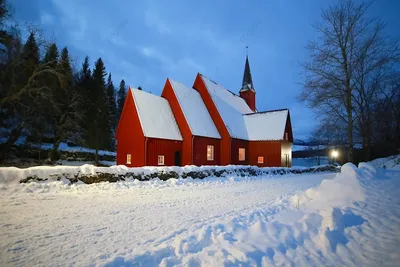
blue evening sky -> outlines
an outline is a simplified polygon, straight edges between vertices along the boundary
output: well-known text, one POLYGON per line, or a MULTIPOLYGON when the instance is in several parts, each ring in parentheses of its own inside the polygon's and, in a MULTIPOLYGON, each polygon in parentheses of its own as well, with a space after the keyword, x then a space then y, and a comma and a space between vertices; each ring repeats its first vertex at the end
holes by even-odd
MULTIPOLYGON (((295 139, 306 139, 317 122, 312 113, 304 104, 295 100, 301 89, 300 83, 302 79, 299 63, 309 58, 304 47, 308 41, 316 37, 316 33, 310 24, 320 19, 320 9, 338 1, 291 0, 219 1, 214 0, 192 1, 152 1, 42 0, 11 0, 14 10, 14 18, 22 24, 26 23, 41 26, 45 31, 46 36, 56 41, 59 47, 67 46, 74 61, 75 68, 79 69, 85 56, 89 56, 92 64, 99 57, 103 58, 108 72, 112 73, 114 83, 117 87, 121 79, 125 79, 128 85, 142 88, 155 94, 160 94, 167 77, 180 81, 191 87, 198 71, 234 92, 238 92, 241 85, 245 61, 245 46, 249 45, 249 59, 255 88, 257 92, 257 107, 259 111, 283 108, 290 108, 295 139)), ((388 33, 395 36, 400 36, 400 0, 376 0, 370 10, 371 16, 381 16, 388 24, 388 33)))

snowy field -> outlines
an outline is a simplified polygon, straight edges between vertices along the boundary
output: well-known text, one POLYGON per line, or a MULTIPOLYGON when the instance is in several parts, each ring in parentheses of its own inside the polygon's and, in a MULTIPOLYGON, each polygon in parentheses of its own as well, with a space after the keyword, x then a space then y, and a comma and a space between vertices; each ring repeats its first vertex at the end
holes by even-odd
POLYGON ((175 265, 190 266, 283 266, 291 265, 308 266, 398 266, 400 258, 400 166, 397 159, 382 159, 356 167, 351 164, 344 165, 340 174, 309 174, 268 177, 247 177, 207 178, 203 180, 179 179, 108 183, 68 185, 61 181, 57 182, 19 184, 17 180, 0 183, 0 266, 171 266, 175 265))

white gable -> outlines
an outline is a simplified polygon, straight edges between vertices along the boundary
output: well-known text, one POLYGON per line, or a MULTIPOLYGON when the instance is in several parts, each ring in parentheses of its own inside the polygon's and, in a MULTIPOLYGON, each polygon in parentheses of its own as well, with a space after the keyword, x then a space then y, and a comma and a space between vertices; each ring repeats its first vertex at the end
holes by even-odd
POLYGON ((204 76, 202 76, 203 79, 206 85, 209 92, 213 98, 214 99, 215 97, 220 99, 224 102, 236 109, 236 110, 242 114, 253 113, 253 112, 247 104, 244 99, 237 95, 231 92, 220 85, 211 80, 204 76))
POLYGON ((253 141, 264 140, 282 140, 284 136, 284 132, 288 115, 288 110, 284 110, 267 112, 259 112, 254 113, 249 107, 243 98, 233 93, 209 79, 204 76, 201 76, 220 114, 231 137, 240 139, 253 141))
POLYGON ((131 89, 133 97, 140 121, 144 134, 144 136, 148 137, 164 139, 177 140, 183 140, 176 122, 169 104, 167 100, 159 96, 154 95, 140 90, 135 89, 131 89))
POLYGON ((284 136, 285 127, 288 116, 288 110, 279 110, 281 111, 276 111, 256 113, 247 115, 244 115, 245 124, 248 132, 249 140, 282 140, 284 136))
POLYGON ((231 136, 232 137, 240 139, 248 140, 248 137, 244 120, 243 115, 244 114, 253 112, 248 106, 246 102, 241 97, 234 94, 229 91, 223 87, 203 76, 202 77, 204 82, 219 112, 231 136))
POLYGON ((173 80, 169 79, 170 82, 177 98, 180 106, 184 114, 185 118, 189 125, 191 131, 193 135, 200 136, 215 138, 221 138, 203 101, 200 95, 197 91, 182 84, 173 80))

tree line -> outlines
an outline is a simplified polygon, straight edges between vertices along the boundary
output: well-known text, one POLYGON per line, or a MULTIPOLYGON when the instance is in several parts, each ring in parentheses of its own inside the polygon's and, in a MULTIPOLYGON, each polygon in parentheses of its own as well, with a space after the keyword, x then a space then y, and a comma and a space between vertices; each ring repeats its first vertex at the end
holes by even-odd
POLYGON ((372 18, 368 15, 371 9, 372 2, 357 2, 350 0, 343 0, 321 11, 321 21, 313 25, 318 35, 316 39, 308 43, 307 48, 311 58, 302 64, 305 75, 302 92, 299 96, 299 100, 304 102, 316 112, 322 123, 314 130, 313 139, 336 144, 347 144, 347 161, 360 161, 391 154, 399 153, 400 143, 400 59, 399 38, 387 35, 387 26, 381 18, 372 18), (360 142, 362 147, 361 153, 354 155, 354 142, 360 142))
POLYGON ((40 142, 44 140, 51 140, 52 146, 47 159, 52 162, 58 159, 58 149, 61 142, 67 142, 97 150, 94 161, 98 163, 98 149, 115 151, 114 135, 125 99, 127 87, 124 80, 120 81, 118 89, 114 86, 111 73, 107 73, 105 65, 101 57, 97 59, 92 69, 87 55, 78 70, 74 70, 69 51, 67 47, 58 47, 56 43, 48 41, 39 34, 37 30, 29 29, 29 36, 24 42, 21 37, 21 28, 8 22, 10 17, 10 13, 4 0, 0 0, 0 125, 1 142, 0 149, 0 160, 5 160, 10 153, 11 149, 22 136, 27 136, 31 139, 40 142))

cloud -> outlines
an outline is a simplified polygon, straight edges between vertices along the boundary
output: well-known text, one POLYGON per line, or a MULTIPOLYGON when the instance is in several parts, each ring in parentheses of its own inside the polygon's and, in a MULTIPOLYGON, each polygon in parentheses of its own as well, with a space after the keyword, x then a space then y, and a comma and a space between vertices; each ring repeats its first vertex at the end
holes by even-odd
POLYGON ((148 46, 144 46, 137 48, 140 53, 146 57, 157 61, 161 64, 162 68, 170 73, 180 71, 187 71, 202 72, 204 69, 204 67, 197 63, 193 59, 189 57, 185 57, 177 59, 173 59, 158 51, 156 48, 148 46))
POLYGON ((150 28, 154 29, 159 33, 163 35, 169 34, 173 33, 171 29, 163 19, 161 19, 157 11, 153 9, 147 9, 144 16, 145 24, 150 28))
POLYGON ((40 18, 40 23, 43 24, 52 24, 54 21, 54 17, 48 13, 43 11, 41 11, 40 18))
MULTIPOLYGON (((77 8, 77 7, 73 1, 66 3, 65 1, 57 0, 52 0, 54 5, 61 14, 60 19, 63 32, 65 29, 71 38, 73 38, 75 42, 81 42, 83 41, 87 43, 89 38, 88 37, 88 16, 84 14, 84 9, 81 7, 77 8)), ((83 43, 78 43, 81 45, 83 43)))

